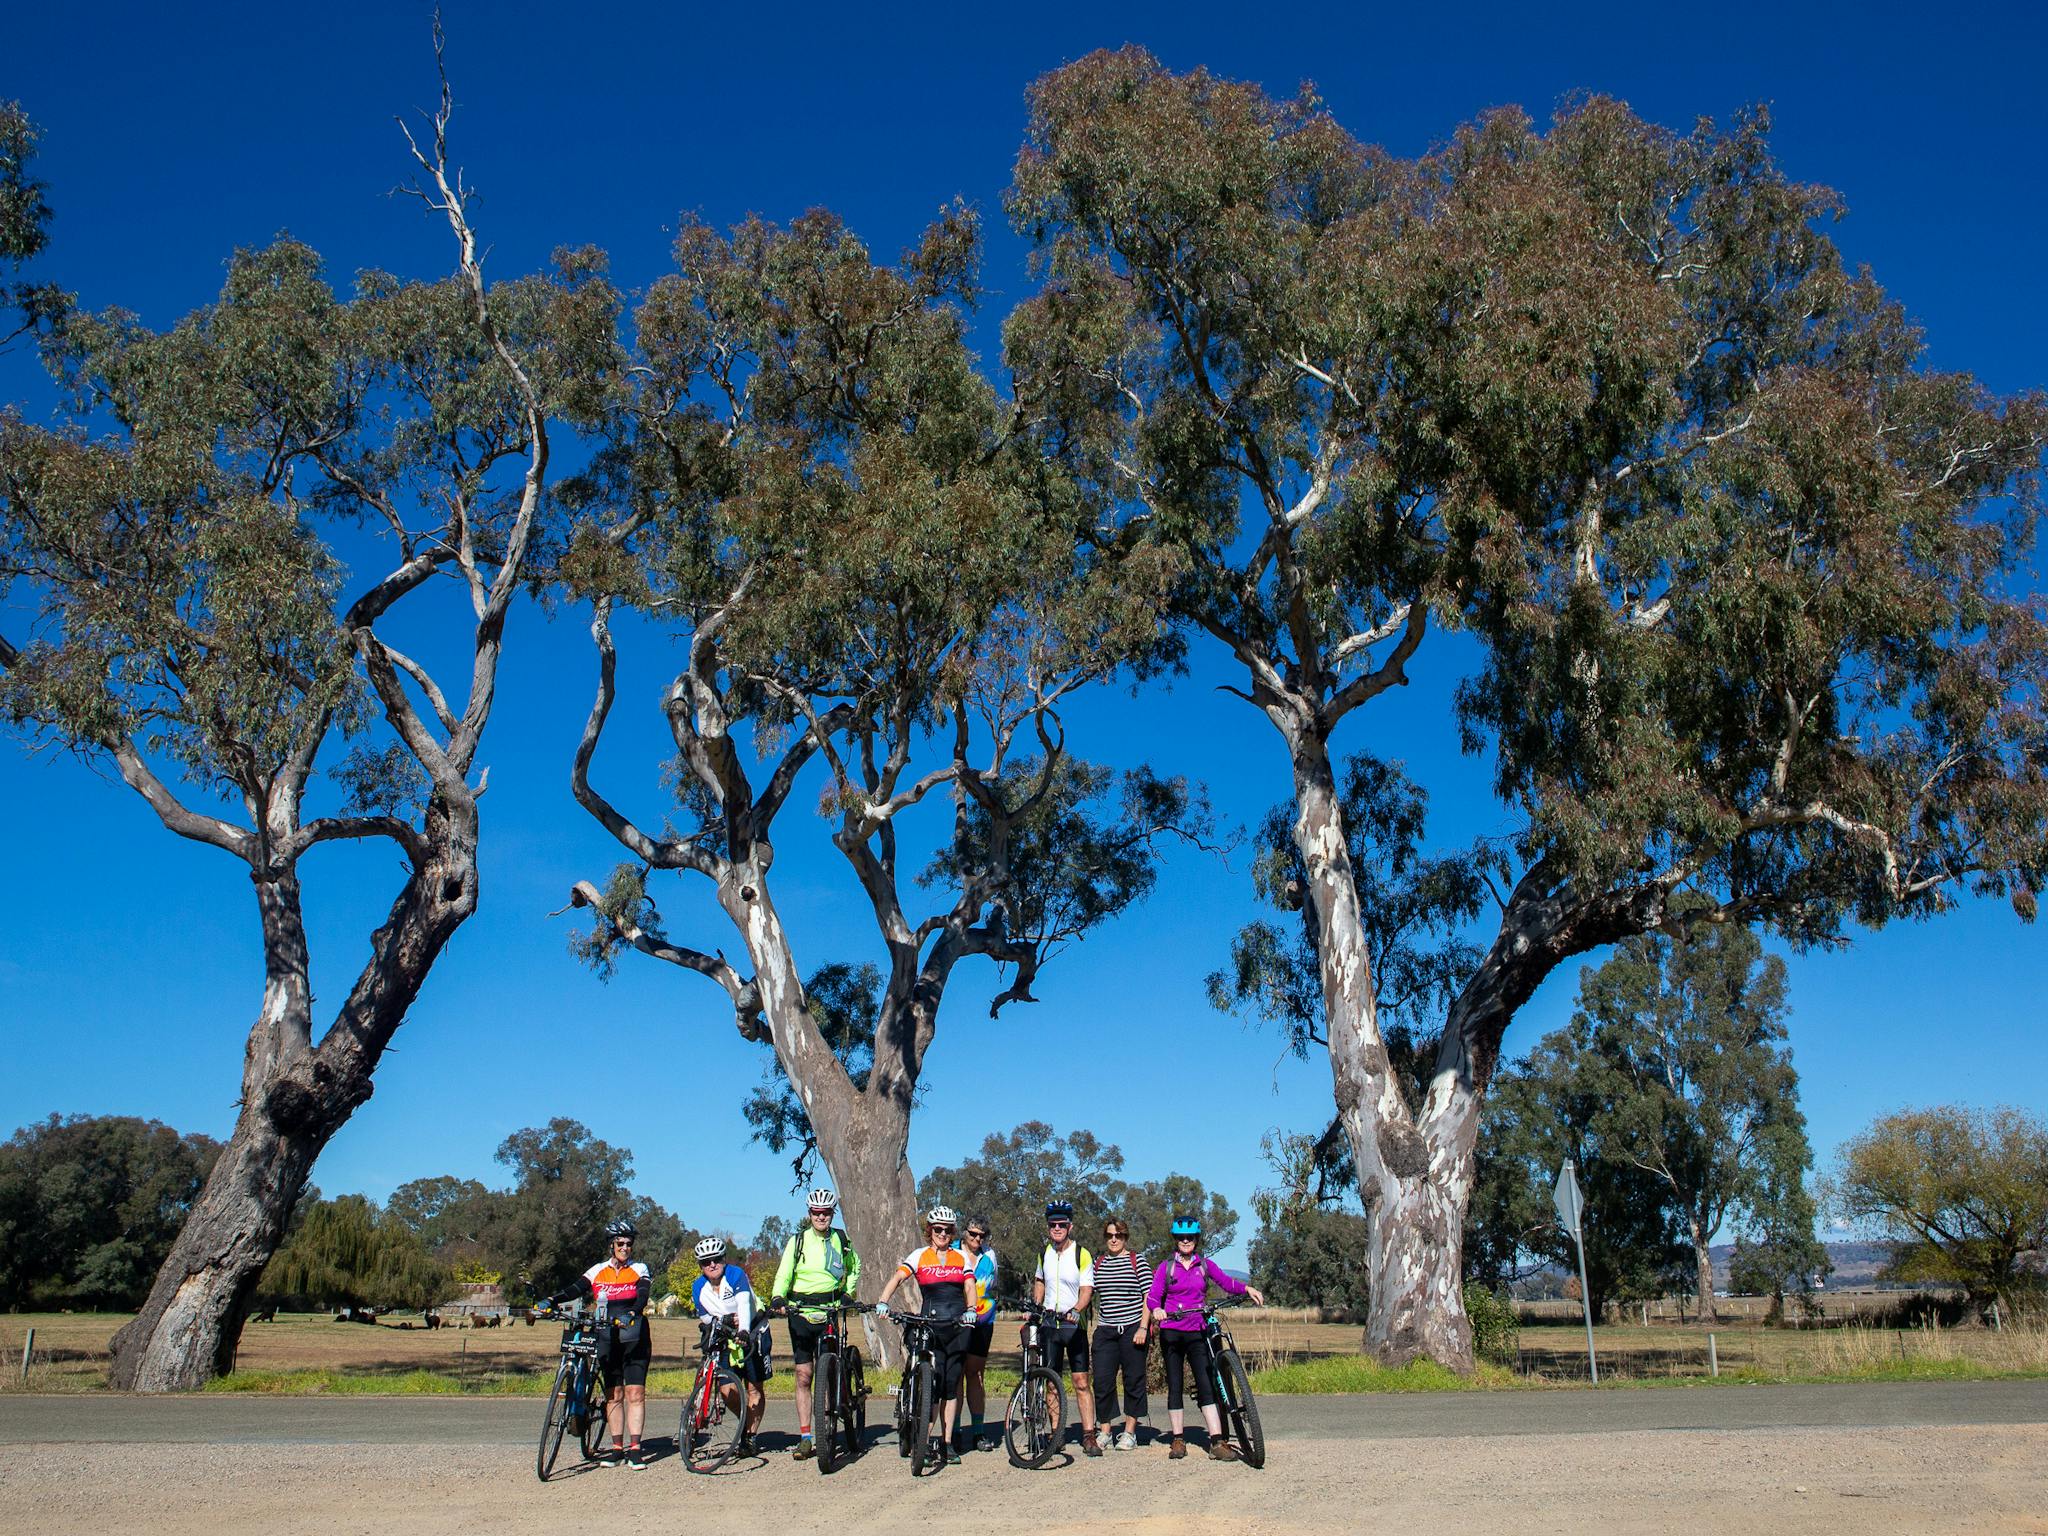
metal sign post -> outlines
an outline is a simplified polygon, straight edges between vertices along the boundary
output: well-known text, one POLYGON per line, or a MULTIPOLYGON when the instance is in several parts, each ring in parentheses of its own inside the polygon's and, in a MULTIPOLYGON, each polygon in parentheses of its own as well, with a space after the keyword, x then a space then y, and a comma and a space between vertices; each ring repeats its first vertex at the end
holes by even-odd
POLYGON ((1561 1223, 1576 1244, 1581 1292, 1582 1310, 1585 1320, 1589 1365, 1593 1384, 1598 1384, 1598 1371, 1590 1307, 1590 1296, 1586 1275, 1582 1225, 1584 1201, 1576 1181, 1573 1162, 1567 1158, 1561 1165, 1554 1190, 1553 1203, 1561 1223))

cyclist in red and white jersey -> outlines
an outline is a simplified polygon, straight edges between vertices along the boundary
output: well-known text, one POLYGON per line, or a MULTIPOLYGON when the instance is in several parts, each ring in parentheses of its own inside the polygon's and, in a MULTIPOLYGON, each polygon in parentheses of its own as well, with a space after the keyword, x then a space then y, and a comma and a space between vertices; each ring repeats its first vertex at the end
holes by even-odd
POLYGON ((623 1456, 614 1451, 600 1458, 600 1464, 641 1470, 648 1464, 640 1445, 645 1415, 645 1387, 651 1356, 651 1340, 646 1313, 653 1283, 648 1265, 633 1258, 636 1229, 630 1221, 614 1220, 605 1227, 611 1255, 585 1272, 575 1290, 550 1300, 551 1305, 586 1296, 592 1301, 599 1338, 599 1360, 607 1393, 606 1409, 612 1447, 623 1447, 623 1456))
POLYGON ((916 1280, 923 1314, 950 1321, 932 1332, 942 1375, 937 1387, 942 1405, 942 1450, 948 1464, 959 1464, 960 1453, 954 1441, 965 1362, 971 1329, 959 1324, 973 1317, 980 1297, 972 1265, 954 1242, 958 1219, 950 1206, 936 1205, 926 1214, 927 1246, 905 1257, 880 1294, 877 1305, 885 1306, 904 1280, 916 1280))

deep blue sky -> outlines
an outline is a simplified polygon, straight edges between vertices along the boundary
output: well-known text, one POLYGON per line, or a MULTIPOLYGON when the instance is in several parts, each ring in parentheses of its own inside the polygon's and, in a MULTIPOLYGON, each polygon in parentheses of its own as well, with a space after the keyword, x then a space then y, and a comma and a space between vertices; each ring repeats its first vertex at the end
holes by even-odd
MULTIPOLYGON (((1768 101, 1788 171, 1842 190, 1851 215, 1834 233, 1926 326, 1933 359, 2011 391, 2043 383, 2048 304, 2037 270, 2048 222, 2037 110, 2048 36, 2039 8, 1615 9, 1107 6, 982 14, 936 8, 453 5, 445 12, 459 109, 453 133, 496 275, 530 270, 558 243, 600 243, 629 287, 660 274, 678 209, 724 221, 832 206, 883 253, 901 249, 945 199, 964 197, 991 217, 984 339, 1028 280, 998 208, 1033 76, 1094 48, 1139 41, 1173 65, 1256 79, 1281 94, 1310 77, 1354 135, 1414 154, 1485 107, 1519 102, 1540 118, 1573 89, 1608 91, 1672 127, 1768 101)), ((698 1224, 740 1228, 789 1203, 781 1161, 747 1142, 737 1106, 760 1067, 713 986, 632 956, 606 989, 569 960, 557 908, 574 877, 603 875, 616 852, 566 797, 567 766, 593 679, 581 623, 519 611, 490 736, 483 910, 454 941, 361 1110, 315 1170, 323 1189, 383 1195, 405 1178, 444 1171, 497 1179, 490 1152, 509 1130, 568 1113, 636 1153, 639 1185, 698 1224), (597 1038, 639 1055, 643 1070, 593 1072, 579 1047, 597 1038)), ((121 304, 165 325, 216 292, 227 252, 286 229, 325 252, 337 281, 369 264, 428 277, 450 266, 445 230, 387 191, 410 171, 392 116, 433 100, 426 6, 374 3, 347 8, 25 7, 10 18, 0 97, 19 97, 47 134, 41 166, 59 215, 43 270, 94 305, 121 304)), ((127 790, 57 753, 34 758, 0 749, 0 799, 11 811, 0 903, 0 1131, 50 1112, 133 1112, 224 1135, 260 974, 248 882, 224 856, 165 835, 127 790)), ((1181 855, 1149 905, 1047 969, 1036 1005, 987 1023, 988 971, 956 978, 911 1148, 917 1169, 959 1160, 989 1131, 1033 1116, 1120 1142, 1138 1176, 1185 1171, 1221 1188, 1248 1217, 1262 1131, 1313 1123, 1328 1111, 1327 1066, 1285 1061, 1273 1036, 1209 1011, 1200 984, 1249 910, 1244 865, 1181 855)), ((1869 936, 1848 952, 1793 960, 1793 1041, 1821 1157, 1877 1113, 1921 1101, 2048 1105, 2042 941, 2003 908, 1974 906, 1940 924, 1869 936)), ((1097 698, 1076 713, 1073 744, 1098 760, 1155 763, 1207 779, 1226 818, 1249 824, 1284 790, 1284 761, 1268 728, 1209 686, 1224 676, 1208 656, 1171 696, 1097 698)), ((1436 647, 1392 708, 1367 711, 1338 743, 1402 758, 1432 786, 1447 839, 1496 823, 1480 765, 1459 758, 1443 713, 1452 658, 1436 647)), ((318 991, 339 995, 395 885, 389 851, 333 847, 308 865, 318 991)), ((809 826, 776 872, 805 966, 864 955, 864 914, 809 826)), ((667 658, 645 640, 629 651, 600 777, 619 801, 657 816, 655 693, 667 658)), ((1509 1039, 1517 1054, 1568 1016, 1576 968, 1538 995, 1509 1039)), ((48 388, 21 355, 0 359, 0 396, 47 412, 48 388)), ((730 935, 676 907, 677 936, 730 946, 730 935)))

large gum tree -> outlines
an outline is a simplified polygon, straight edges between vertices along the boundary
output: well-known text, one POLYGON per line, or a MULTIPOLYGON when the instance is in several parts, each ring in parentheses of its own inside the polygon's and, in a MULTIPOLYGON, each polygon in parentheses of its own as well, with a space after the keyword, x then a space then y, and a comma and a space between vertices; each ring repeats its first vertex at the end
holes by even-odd
POLYGON ((820 1159, 840 1193, 849 1238, 871 1260, 916 1246, 918 1202, 906 1146, 920 1078, 956 968, 973 958, 1010 969, 988 1012, 1028 1000, 1041 961, 1145 892, 1159 835, 1196 830, 1201 808, 1186 787, 1137 770, 1116 782, 1068 752, 1059 712, 1072 691, 1158 650, 1156 607, 1127 575, 1108 581, 1076 536, 1071 487, 1016 428, 1018 412, 982 377, 964 340, 961 307, 974 298, 975 224, 958 211, 942 217, 898 266, 884 266, 831 214, 809 213, 785 228, 751 220, 724 235, 692 223, 677 242, 677 268, 646 295, 606 410, 605 446, 576 489, 590 511, 562 564, 569 590, 594 602, 599 688, 573 764, 574 795, 630 856, 605 883, 580 881, 571 896, 593 919, 577 946, 602 970, 629 949, 703 975, 726 992, 739 1033, 770 1046, 793 1105, 775 1107, 777 1133, 820 1159), (659 700, 674 750, 662 820, 630 816, 594 784, 592 768, 615 697, 614 617, 630 610, 685 658, 659 700), (821 821, 852 893, 873 915, 872 969, 809 962, 775 898, 777 848, 803 831, 821 821), (735 950, 670 935, 715 911, 735 950), (857 1031, 834 1026, 833 1010, 859 1017, 857 1031), (790 810, 802 782, 815 809, 790 810))
POLYGON ((421 195, 448 224, 460 254, 455 276, 430 284, 366 273, 349 299, 335 294, 312 251, 289 240, 234 256, 220 298, 162 333, 121 312, 72 316, 49 352, 75 405, 74 424, 48 429, 0 412, 0 576, 18 631, 0 638, 0 707, 17 730, 111 766, 171 833, 214 849, 246 868, 262 943, 262 999, 247 1041, 235 1126, 137 1316, 113 1337, 112 1385, 146 1392, 192 1388, 228 1367, 250 1297, 320 1150, 372 1092, 374 1072, 442 951, 478 903, 479 749, 494 697, 504 632, 546 492, 549 415, 588 338, 608 338, 617 305, 585 266, 553 278, 487 286, 462 195, 445 163, 446 94, 421 164, 421 195), (302 893, 309 854, 326 843, 369 838, 395 845, 404 875, 338 1008, 316 1021, 302 893), (432 637, 442 678, 389 641, 397 616, 432 637))
POLYGON ((2043 870, 2042 624, 2020 564, 2034 532, 2044 406, 1925 368, 1918 335, 1868 275, 1847 270, 1821 227, 1838 210, 1828 193, 1790 183, 1770 162, 1761 119, 1674 135, 1603 99, 1572 104, 1545 134, 1515 111, 1490 115, 1414 161, 1358 145, 1307 94, 1288 102, 1130 51, 1092 55, 1039 81, 1011 192, 1012 216, 1041 245, 1044 286, 1010 321, 1007 347, 1023 392, 1045 402, 1046 447, 1098 499, 1100 548, 1175 563, 1177 612, 1276 734, 1290 778, 1291 883, 1312 932, 1335 1101, 1370 1219, 1368 1346, 1384 1358, 1471 1365, 1459 1264, 1480 1105, 1515 1010, 1570 957, 1679 922, 1765 922, 1797 944, 1836 940, 1850 925, 1939 912, 1965 891, 2009 894, 2027 917, 2043 870), (1444 670, 1466 675, 1443 699, 1469 750, 1486 753, 1515 831, 1498 850, 1497 916, 1418 1065, 1411 1099, 1385 1032, 1332 736, 1407 676, 1419 647, 1446 630, 1470 637, 1444 670))

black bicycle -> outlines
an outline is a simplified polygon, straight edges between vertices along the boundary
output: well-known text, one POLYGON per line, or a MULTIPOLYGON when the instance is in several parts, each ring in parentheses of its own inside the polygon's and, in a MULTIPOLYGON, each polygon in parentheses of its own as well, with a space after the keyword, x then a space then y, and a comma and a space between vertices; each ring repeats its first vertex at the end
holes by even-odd
POLYGON ((865 1434, 867 1390, 861 1350, 845 1340, 845 1319, 848 1312, 863 1310, 858 1302, 838 1301, 820 1306, 808 1306, 797 1298, 771 1309, 778 1314, 822 1312, 824 1329, 817 1341, 811 1380, 813 1441, 820 1473, 827 1475, 859 1455, 865 1434))
POLYGON ((940 1362, 936 1334, 940 1328, 972 1327, 974 1320, 971 1314, 953 1317, 876 1308, 903 1328, 904 1366, 896 1401, 896 1425, 900 1454, 909 1457, 914 1478, 943 1461, 943 1401, 939 1395, 940 1362))
POLYGON ((586 1462, 595 1458, 607 1434, 604 1398, 598 1387, 598 1328, 595 1318, 578 1303, 560 1312, 543 1309, 535 1311, 536 1320, 560 1318, 566 1323, 560 1340, 560 1361, 546 1407, 535 1466, 541 1481, 548 1481, 565 1435, 573 1429, 586 1462))
POLYGON ((1060 1313, 1035 1303, 1024 1303, 1020 1309, 1024 1316, 1022 1347, 1023 1373, 1006 1409, 1003 1434, 1011 1464, 1034 1469, 1044 1466, 1061 1446, 1065 1426, 1066 1394, 1060 1372, 1049 1363, 1060 1325, 1068 1320, 1060 1313))
POLYGON ((745 1431, 747 1414, 743 1382, 730 1363, 731 1345, 739 1336, 730 1317, 720 1316, 704 1327, 702 1358, 690 1392, 683 1405, 679 1441, 688 1471, 708 1474, 720 1471, 737 1453, 745 1431), (738 1400, 737 1408, 727 1397, 728 1388, 738 1400))
POLYGON ((1246 1371, 1233 1340, 1218 1315, 1223 1308, 1211 1303, 1198 1308, 1171 1309, 1167 1316, 1174 1318, 1201 1316, 1209 1350, 1211 1377, 1217 1403, 1243 1462, 1256 1469, 1265 1465, 1265 1444, 1259 1413, 1246 1371))

